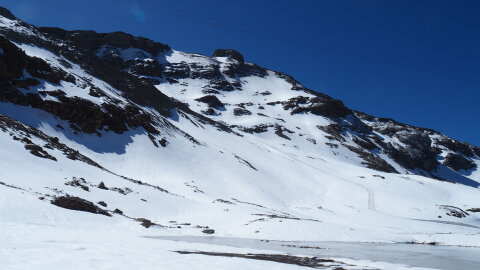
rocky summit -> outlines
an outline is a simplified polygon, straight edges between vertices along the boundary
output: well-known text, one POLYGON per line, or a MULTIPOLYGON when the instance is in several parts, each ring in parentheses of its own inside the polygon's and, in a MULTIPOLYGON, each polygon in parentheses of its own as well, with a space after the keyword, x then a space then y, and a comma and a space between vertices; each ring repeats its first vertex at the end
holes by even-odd
MULTIPOLYGON (((121 32, 68 31, 60 28, 37 27, 19 19, 6 9, 0 8, 0 221, 20 227, 26 232, 34 230, 50 236, 54 227, 67 238, 75 231, 81 236, 95 230, 102 233, 119 232, 127 237, 155 234, 176 235, 209 235, 272 240, 390 242, 428 242, 480 246, 480 212, 471 210, 480 208, 480 147, 448 137, 436 131, 370 115, 348 107, 341 101, 306 87, 289 75, 256 65, 235 49, 216 49, 211 56, 178 51, 163 43, 121 32)), ((297 262, 298 258, 263 256, 256 257, 297 262)))

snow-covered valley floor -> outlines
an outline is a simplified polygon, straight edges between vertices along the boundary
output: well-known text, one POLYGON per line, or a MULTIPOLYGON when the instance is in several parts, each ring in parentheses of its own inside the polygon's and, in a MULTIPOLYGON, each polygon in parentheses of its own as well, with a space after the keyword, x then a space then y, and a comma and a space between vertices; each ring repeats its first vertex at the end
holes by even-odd
POLYGON ((290 261, 286 262, 280 255, 290 255, 294 258, 314 258, 328 261, 312 268, 325 269, 413 269, 476 270, 480 262, 480 249, 452 246, 439 246, 412 244, 362 243, 354 242, 309 242, 275 241, 209 236, 189 236, 175 235, 163 229, 124 228, 122 229, 108 228, 102 225, 81 228, 73 224, 66 228, 36 224, 1 224, 0 261, 1 269, 57 269, 61 266, 65 269, 235 269, 309 269, 290 261), (248 255, 272 255, 272 260, 238 257, 248 255), (177 253, 185 250, 187 254, 177 253), (205 254, 194 254, 201 251, 205 254))

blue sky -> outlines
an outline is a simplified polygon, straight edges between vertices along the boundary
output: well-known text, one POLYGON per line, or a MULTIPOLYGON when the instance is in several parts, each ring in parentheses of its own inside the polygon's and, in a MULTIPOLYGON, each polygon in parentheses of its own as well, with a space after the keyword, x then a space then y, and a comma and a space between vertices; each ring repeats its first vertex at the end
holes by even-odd
POLYGON ((376 116, 391 118, 413 125, 431 128, 457 139, 480 145, 479 109, 480 105, 480 15, 480 1, 406 1, 352 1, 340 0, 336 1, 306 0, 301 1, 263 0, 222 1, 218 0, 178 0, 174 1, 148 0, 92 0, 75 1, 53 0, 0 0, 0 5, 7 7, 16 15, 30 23, 41 26, 56 26, 68 29, 91 29, 100 32, 122 31, 151 38, 168 44, 175 49, 209 55, 217 48, 231 48, 239 50, 247 60, 269 68, 291 74, 309 88, 342 100, 350 107, 376 116))

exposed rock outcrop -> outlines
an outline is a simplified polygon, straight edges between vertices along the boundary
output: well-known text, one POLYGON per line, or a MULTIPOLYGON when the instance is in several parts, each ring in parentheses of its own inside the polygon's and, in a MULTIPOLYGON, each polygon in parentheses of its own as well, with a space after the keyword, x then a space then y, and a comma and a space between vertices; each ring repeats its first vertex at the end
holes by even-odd
POLYGON ((219 100, 217 96, 212 95, 208 95, 200 98, 194 99, 197 101, 208 104, 208 106, 215 108, 216 107, 224 107, 224 104, 219 100))
POLYGON ((244 62, 244 58, 242 54, 235 50, 231 49, 216 49, 213 54, 213 57, 227 57, 238 61, 239 62, 243 63, 244 62))
POLYGON ((63 196, 55 198, 51 202, 52 204, 57 206, 63 208, 71 210, 82 211, 91 213, 96 214, 100 214, 108 216, 111 216, 108 212, 98 207, 94 204, 91 202, 84 199, 77 197, 63 196))
POLYGON ((450 153, 448 154, 447 154, 444 160, 443 164, 451 168, 456 171, 463 170, 468 170, 473 169, 477 167, 475 163, 470 160, 469 160, 458 154, 450 153))

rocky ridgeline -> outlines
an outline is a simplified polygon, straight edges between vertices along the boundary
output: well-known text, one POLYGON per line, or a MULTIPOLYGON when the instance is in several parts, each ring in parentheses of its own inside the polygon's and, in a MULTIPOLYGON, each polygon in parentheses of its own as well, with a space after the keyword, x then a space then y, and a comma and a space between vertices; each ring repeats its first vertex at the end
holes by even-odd
MULTIPOLYGON (((130 127, 142 127, 150 133, 159 133, 153 126, 151 117, 134 104, 130 103, 119 105, 120 101, 113 99, 100 105, 94 103, 88 100, 77 97, 67 97, 62 90, 48 91, 25 91, 40 85, 45 81, 57 85, 62 81, 76 83, 75 77, 63 71, 52 67, 42 59, 28 56, 21 50, 4 37, 0 37, 0 49, 4 52, 0 56, 0 86, 2 90, 0 94, 0 100, 23 106, 29 106, 46 111, 64 120, 69 120, 73 129, 87 133, 94 133, 105 128, 121 134, 130 127), (24 71, 32 77, 25 78, 24 71)), ((95 97, 106 96, 98 89, 91 85, 90 95, 95 97)))
MULTIPOLYGON (((7 39, 13 42, 29 44, 46 49, 70 61, 79 65, 91 75, 104 81, 121 91, 124 96, 130 100, 140 105, 151 106, 164 115, 168 115, 170 109, 174 108, 174 104, 171 99, 160 92, 151 83, 141 80, 122 69, 122 65, 118 65, 115 61, 106 61, 100 58, 96 55, 97 51, 104 46, 113 46, 119 48, 128 48, 132 47, 147 51, 156 54, 166 51, 170 49, 167 45, 155 42, 145 38, 135 37, 126 33, 118 32, 102 34, 91 31, 67 31, 59 28, 41 27, 36 27, 16 19, 14 22, 17 28, 5 27, 0 27, 0 33, 7 39)), ((64 63, 65 67, 68 67, 68 63, 64 63)))

